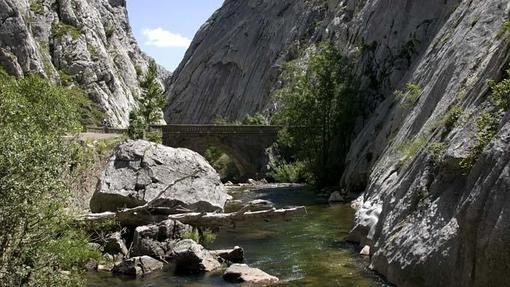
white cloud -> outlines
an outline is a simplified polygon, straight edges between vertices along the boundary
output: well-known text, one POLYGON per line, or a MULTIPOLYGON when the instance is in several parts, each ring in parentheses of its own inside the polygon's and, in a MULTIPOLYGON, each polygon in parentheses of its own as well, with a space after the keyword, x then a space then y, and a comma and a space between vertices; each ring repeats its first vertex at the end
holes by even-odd
POLYGON ((145 45, 152 46, 160 48, 186 48, 191 44, 191 40, 181 35, 173 33, 162 28, 159 27, 154 29, 144 29, 143 34, 146 38, 145 45))

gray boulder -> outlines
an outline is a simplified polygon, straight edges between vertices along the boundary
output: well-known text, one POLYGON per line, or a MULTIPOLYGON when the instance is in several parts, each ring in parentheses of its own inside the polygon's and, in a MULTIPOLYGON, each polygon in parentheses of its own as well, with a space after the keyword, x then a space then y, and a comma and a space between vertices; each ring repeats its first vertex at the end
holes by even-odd
POLYGON ((172 257, 175 263, 176 268, 176 272, 180 274, 196 274, 213 271, 221 267, 221 263, 217 260, 215 256, 203 247, 202 245, 198 244, 192 240, 189 239, 178 242, 174 248, 172 257))
POLYGON ((112 271, 113 273, 125 275, 138 277, 143 276, 158 270, 162 269, 164 265, 161 261, 155 259, 148 256, 144 256, 140 257, 135 257, 125 260, 120 263, 115 265, 112 271))
POLYGON ((173 220, 167 220, 155 225, 140 226, 135 229, 131 254, 133 256, 140 256, 147 255, 156 258, 165 259, 169 257, 178 239, 182 238, 185 233, 191 231, 192 227, 173 220))
POLYGON ((261 284, 265 285, 266 284, 273 284, 278 282, 279 280, 278 278, 267 273, 257 268, 252 268, 245 264, 233 264, 224 273, 223 277, 226 281, 234 283, 242 283, 261 284))
POLYGON ((111 234, 107 237, 105 246, 104 247, 104 252, 107 253, 115 255, 118 254, 122 254, 122 256, 127 256, 129 252, 127 247, 122 237, 120 232, 116 232, 112 234, 111 234))
POLYGON ((244 260, 244 249, 238 246, 236 246, 232 249, 220 250, 216 250, 210 251, 213 255, 218 257, 225 261, 233 263, 242 263, 244 260))
POLYGON ((164 194, 154 201, 153 207, 164 207, 167 212, 180 212, 183 208, 195 211, 206 212, 222 211, 226 201, 230 198, 225 192, 219 176, 216 172, 202 156, 195 152, 185 149, 177 149, 139 140, 137 141, 129 141, 117 147, 101 177, 95 193, 91 199, 90 206, 92 212, 116 211, 123 208, 130 208, 142 205, 154 199, 173 182, 189 175, 194 175, 170 187, 164 194))

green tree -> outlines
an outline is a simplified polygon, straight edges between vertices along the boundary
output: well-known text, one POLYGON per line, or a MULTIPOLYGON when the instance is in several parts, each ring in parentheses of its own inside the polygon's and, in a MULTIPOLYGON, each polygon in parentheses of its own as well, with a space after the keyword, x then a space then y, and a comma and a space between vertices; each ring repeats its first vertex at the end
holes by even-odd
POLYGON ((315 183, 320 186, 332 185, 336 184, 344 168, 344 161, 351 142, 355 120, 360 114, 361 107, 357 88, 351 72, 351 65, 348 59, 330 43, 324 43, 317 46, 313 51, 308 54, 304 63, 296 61, 289 64, 283 74, 284 86, 276 94, 276 98, 281 108, 274 118, 278 124, 288 126, 280 133, 280 143, 291 148, 295 154, 295 160, 305 162, 308 168, 314 175, 315 183))
POLYGON ((0 149, 0 225, 3 229, 0 233, 0 286, 73 286, 81 283, 78 267, 95 252, 87 247, 86 235, 70 227, 72 218, 66 210, 70 192, 67 179, 72 177, 73 160, 70 156, 71 144, 65 142, 64 136, 80 129, 79 116, 68 89, 54 86, 44 79, 34 76, 18 80, 2 75, 0 81, 0 139, 2 143, 0 149), (63 275, 62 270, 71 271, 71 275, 63 275), (77 249, 81 255, 76 254, 77 249))
POLYGON ((151 136, 149 133, 150 126, 158 123, 161 119, 162 109, 165 104, 164 90, 162 88, 157 79, 157 65, 154 60, 150 60, 149 67, 147 72, 141 81, 140 86, 143 92, 141 97, 138 100, 138 107, 130 113, 129 118, 130 125, 128 132, 131 139, 145 139, 151 136))

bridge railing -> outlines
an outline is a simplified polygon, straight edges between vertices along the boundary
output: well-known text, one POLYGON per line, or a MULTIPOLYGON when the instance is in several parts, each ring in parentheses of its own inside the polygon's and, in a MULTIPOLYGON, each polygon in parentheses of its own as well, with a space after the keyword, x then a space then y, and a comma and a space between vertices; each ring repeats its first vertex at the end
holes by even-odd
POLYGON ((261 126, 239 125, 168 125, 164 126, 153 127, 162 130, 163 134, 276 134, 284 127, 278 126, 261 126))

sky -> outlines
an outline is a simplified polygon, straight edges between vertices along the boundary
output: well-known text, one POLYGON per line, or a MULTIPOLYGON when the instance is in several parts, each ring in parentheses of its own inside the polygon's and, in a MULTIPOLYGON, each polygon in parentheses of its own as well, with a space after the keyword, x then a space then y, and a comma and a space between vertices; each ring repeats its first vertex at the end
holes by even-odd
POLYGON ((127 0, 128 11, 131 25, 133 29, 135 36, 142 50, 155 59, 157 63, 166 67, 169 71, 173 71, 177 68, 194 36, 203 23, 223 4, 223 0, 127 0))

